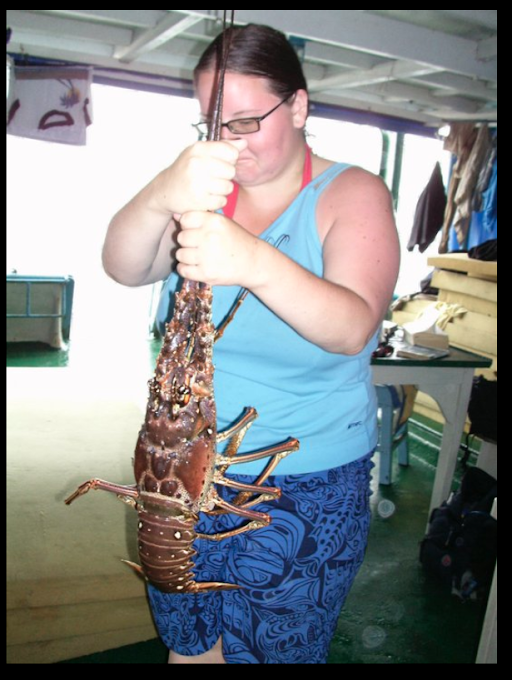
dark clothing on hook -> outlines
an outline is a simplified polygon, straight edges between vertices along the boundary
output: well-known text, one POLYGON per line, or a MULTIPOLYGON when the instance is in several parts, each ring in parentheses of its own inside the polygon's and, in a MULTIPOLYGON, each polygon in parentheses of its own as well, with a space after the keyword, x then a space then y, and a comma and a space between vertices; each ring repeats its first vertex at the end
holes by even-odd
POLYGON ((411 236, 407 247, 409 251, 413 251, 417 244, 422 254, 432 243, 443 225, 447 199, 441 171, 440 164, 437 163, 430 179, 417 204, 411 236))

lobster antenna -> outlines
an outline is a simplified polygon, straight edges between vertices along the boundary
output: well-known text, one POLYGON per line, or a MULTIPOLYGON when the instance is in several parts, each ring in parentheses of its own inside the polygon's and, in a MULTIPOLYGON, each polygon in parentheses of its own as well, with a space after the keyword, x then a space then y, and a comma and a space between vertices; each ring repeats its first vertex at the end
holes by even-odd
POLYGON ((232 29, 234 25, 234 18, 235 10, 223 10, 223 36, 218 48, 217 65, 217 79, 214 108, 208 135, 208 141, 219 141, 221 137, 222 121, 222 113, 225 75, 232 36, 232 29), (229 21, 229 31, 228 28, 228 12, 231 13, 229 21))

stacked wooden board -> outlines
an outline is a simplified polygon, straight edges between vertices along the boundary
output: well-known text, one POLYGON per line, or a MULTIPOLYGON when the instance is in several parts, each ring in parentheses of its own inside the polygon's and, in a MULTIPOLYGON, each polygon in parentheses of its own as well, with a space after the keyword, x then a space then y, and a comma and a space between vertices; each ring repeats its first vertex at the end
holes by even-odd
POLYGON ((158 634, 154 626, 148 605, 143 581, 135 577, 133 573, 120 573, 116 575, 69 577, 23 581, 7 581, 7 664, 53 663, 156 638, 158 634))
POLYGON ((458 304, 468 310, 466 314, 454 320, 447 326, 451 345, 494 359, 492 368, 480 371, 489 379, 497 379, 497 262, 487 262, 470 259, 467 254, 449 254, 430 258, 427 263, 436 268, 432 281, 432 286, 439 289, 438 300, 458 304))
MULTIPOLYGON (((429 258, 428 264, 436 268, 432 280, 432 286, 439 289, 438 297, 419 296, 406 303, 400 310, 393 313, 393 321, 401 325, 418 317, 426 307, 437 301, 460 305, 468 311, 464 315, 453 319, 446 328, 452 346, 493 359, 493 366, 489 369, 482 369, 476 372, 492 380, 497 379, 497 262, 487 262, 470 259, 467 254, 447 254, 429 258)), ((414 410, 438 421, 443 421, 437 404, 429 396, 419 393, 414 410)))

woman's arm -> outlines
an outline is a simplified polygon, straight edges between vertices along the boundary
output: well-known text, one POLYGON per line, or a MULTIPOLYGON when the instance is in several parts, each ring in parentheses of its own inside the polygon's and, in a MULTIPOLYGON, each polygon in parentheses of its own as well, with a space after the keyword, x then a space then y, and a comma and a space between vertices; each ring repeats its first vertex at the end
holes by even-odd
POLYGON ((232 182, 239 153, 246 145, 245 141, 232 142, 200 142, 186 149, 171 166, 160 173, 114 216, 108 228, 102 254, 104 269, 115 281, 130 286, 139 286, 165 279, 169 274, 174 263, 173 254, 176 226, 173 215, 192 210, 218 210, 226 204, 226 198, 234 188, 232 182))
POLYGON ((183 229, 177 237, 183 247, 177 254, 179 273, 183 276, 220 285, 236 284, 246 287, 275 313, 308 340, 333 353, 355 354, 362 350, 382 321, 392 296, 399 268, 399 246, 389 191, 378 177, 354 167, 340 175, 323 195, 318 208, 318 221, 325 234, 323 246, 324 260, 324 278, 318 278, 267 243, 256 238, 230 220, 218 215, 209 216, 199 213, 184 215, 181 221, 183 229))

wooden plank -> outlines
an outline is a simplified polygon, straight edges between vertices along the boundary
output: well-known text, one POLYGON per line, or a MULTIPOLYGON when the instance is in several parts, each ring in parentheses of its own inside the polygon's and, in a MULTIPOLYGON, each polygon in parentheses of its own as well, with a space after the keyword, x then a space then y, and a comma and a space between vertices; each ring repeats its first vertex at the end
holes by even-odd
MULTIPOLYGON (((463 324, 468 327, 477 329, 492 334, 497 334, 497 317, 495 316, 474 311, 470 308, 466 308, 468 311, 464 316, 458 317, 451 323, 458 323, 463 324)), ((424 300, 413 300, 404 304, 403 308, 393 312, 393 321, 399 323, 397 319, 402 317, 414 320, 422 314, 432 303, 424 300)), ((476 301, 479 298, 471 298, 476 301)), ((446 302, 444 299, 438 301, 446 302)))
POLYGON ((158 637, 146 598, 144 582, 128 573, 126 576, 86 577, 82 578, 7 582, 7 663, 49 663, 94 653, 158 637))
POLYGON ((32 642, 16 645, 8 645, 6 649, 6 660, 8 664, 49 664, 72 659, 137 643, 155 639, 157 635, 153 625, 137 627, 119 631, 102 632, 89 635, 39 642, 32 642))
POLYGON ((396 312, 393 312, 392 317, 392 321, 401 326, 402 326, 406 323, 413 321, 417 319, 417 314, 410 313, 405 310, 401 310, 396 312))
POLYGON ((80 578, 44 579, 25 581, 8 581, 7 586, 7 610, 14 609, 81 604, 91 602, 111 602, 128 599, 145 597, 145 582, 129 571, 126 575, 89 576, 80 578))
MULTIPOLYGON (((484 353, 488 355, 497 356, 497 318, 468 310, 463 316, 457 317, 450 322, 445 329, 448 334, 450 344, 455 346, 466 345, 469 350, 478 353, 484 353)), ((392 320, 401 326, 416 319, 426 307, 430 305, 429 301, 419 300, 414 300, 406 303, 403 308, 398 311, 393 312, 392 320)))
POLYGON ((475 278, 470 278, 462 274, 443 270, 439 270, 433 273, 432 282, 432 286, 443 290, 447 290, 472 296, 493 302, 497 302, 497 283, 475 278))
POLYGON ((120 631, 132 628, 151 625, 151 616, 146 598, 138 598, 113 602, 87 603, 76 605, 61 605, 53 607, 44 607, 17 609, 9 610, 7 618, 7 645, 16 645, 90 635, 102 632, 120 631))
POLYGON ((451 325, 463 328, 468 332, 472 332, 473 330, 496 337, 498 332, 497 323, 497 317, 493 317, 468 310, 467 313, 460 317, 455 318, 448 326, 448 329, 451 325))
POLYGON ((437 299, 433 297, 427 299, 418 297, 404 303, 402 307, 392 312, 392 321, 400 325, 416 320, 424 311, 428 307, 437 302, 437 299))
POLYGON ((453 253, 428 257, 428 265, 440 269, 463 272, 469 276, 493 281, 497 281, 497 262, 488 262, 469 258, 468 254, 464 253, 453 253))
POLYGON ((469 310, 474 312, 492 317, 497 318, 497 302, 490 301, 480 298, 462 293, 442 289, 439 293, 439 300, 445 302, 452 304, 459 304, 469 310))
POLYGON ((449 336, 450 344, 454 346, 459 346, 462 344, 468 345, 472 348, 469 350, 479 354, 483 353, 497 356, 497 335, 478 330, 478 329, 467 326, 469 325, 458 323, 456 319, 453 323, 448 324, 447 329, 449 336))
POLYGON ((425 309, 432 305, 437 303, 437 297, 432 296, 428 298, 417 297, 409 300, 402 305, 397 311, 401 311, 405 310, 408 312, 415 314, 419 316, 425 309))

